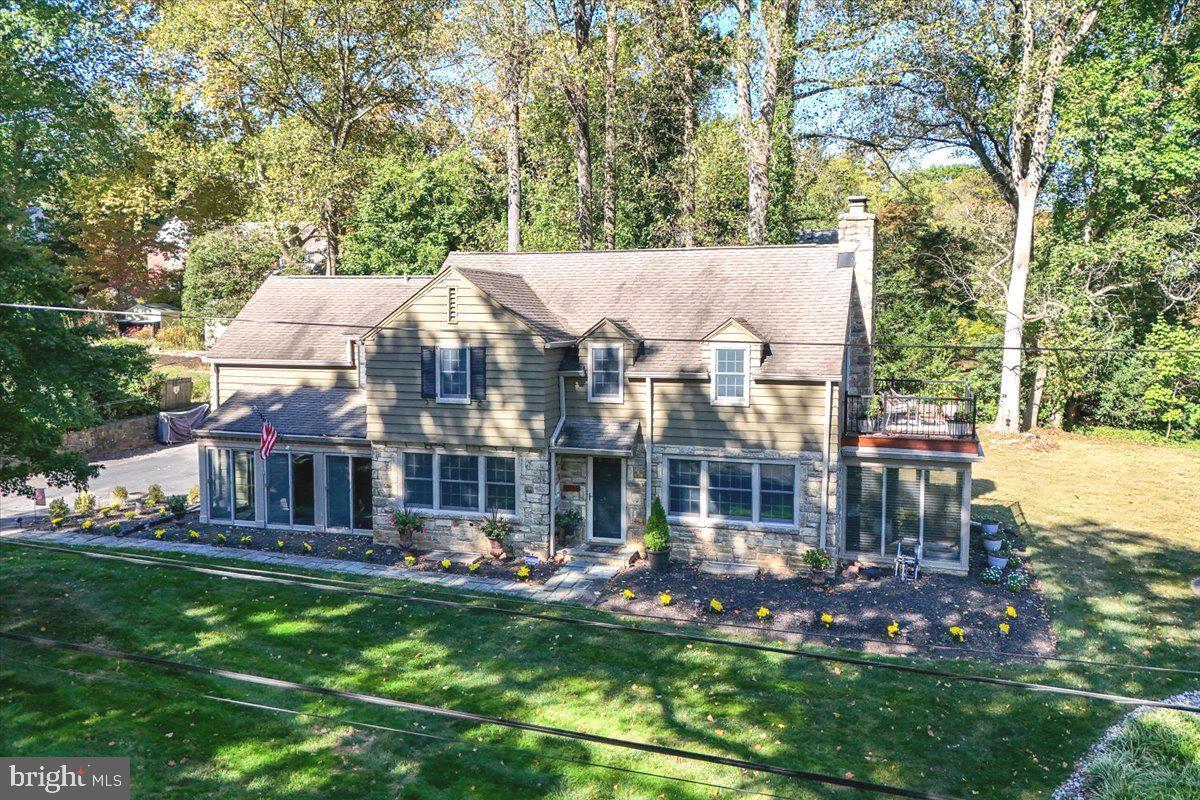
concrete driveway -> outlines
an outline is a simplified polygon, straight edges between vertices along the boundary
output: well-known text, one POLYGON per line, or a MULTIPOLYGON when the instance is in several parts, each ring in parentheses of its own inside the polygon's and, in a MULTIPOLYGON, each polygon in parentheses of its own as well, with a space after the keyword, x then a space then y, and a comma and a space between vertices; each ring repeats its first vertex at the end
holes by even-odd
MULTIPOLYGON (((196 443, 166 446, 153 451, 130 456, 92 462, 102 468, 100 474, 88 486, 100 503, 105 503, 113 487, 123 486, 132 493, 143 493, 153 483, 159 483, 167 494, 183 494, 198 483, 198 456, 196 443)), ((18 496, 0 495, 0 530, 17 527, 19 517, 47 514, 46 508, 35 509, 32 499, 18 496)), ((56 497, 64 497, 70 502, 76 492, 72 487, 47 487, 47 502, 56 497)), ((34 481, 35 486, 45 486, 44 482, 34 481)))

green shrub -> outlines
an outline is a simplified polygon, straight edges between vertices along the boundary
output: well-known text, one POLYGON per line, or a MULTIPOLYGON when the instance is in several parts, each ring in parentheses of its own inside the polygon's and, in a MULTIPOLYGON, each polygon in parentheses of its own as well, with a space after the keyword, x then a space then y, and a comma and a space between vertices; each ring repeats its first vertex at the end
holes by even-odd
POLYGON ((94 513, 96 509, 96 499, 93 493, 86 491, 81 491, 76 497, 74 503, 74 510, 76 514, 80 514, 89 515, 94 513))
POLYGON ((424 520, 422 516, 412 511, 411 512, 407 507, 392 511, 392 522, 398 533, 401 537, 410 537, 423 530, 424 526, 424 520))
POLYGON ((155 338, 155 343, 159 348, 167 350, 198 350, 203 349, 202 337, 199 331, 180 324, 174 324, 169 326, 161 328, 155 338))
POLYGON ((153 373, 153 358, 146 343, 124 338, 105 340, 97 343, 89 353, 90 380, 89 391, 101 418, 106 420, 126 418, 155 411, 159 404, 159 392, 155 381, 161 382, 161 373, 153 373))
POLYGON ((188 498, 184 495, 171 495, 165 498, 164 504, 170 513, 177 516, 182 515, 186 510, 188 506, 188 498))
POLYGON ((145 504, 153 506, 158 506, 164 503, 166 496, 160 484, 155 483, 150 485, 145 498, 145 504))
POLYGON ((655 497, 653 501, 651 514, 646 526, 643 539, 645 547, 648 552, 662 552, 668 550, 671 544, 669 527, 665 511, 659 498, 655 497))
POLYGON ((814 547, 805 551, 802 557, 804 563, 815 571, 824 571, 831 565, 832 559, 824 549, 814 547))
POLYGON ((62 498, 54 498, 49 504, 49 513, 51 518, 64 518, 70 513, 70 509, 66 501, 62 498))
POLYGON ((128 501, 128 492, 125 486, 115 486, 111 491, 111 504, 118 507, 128 501))

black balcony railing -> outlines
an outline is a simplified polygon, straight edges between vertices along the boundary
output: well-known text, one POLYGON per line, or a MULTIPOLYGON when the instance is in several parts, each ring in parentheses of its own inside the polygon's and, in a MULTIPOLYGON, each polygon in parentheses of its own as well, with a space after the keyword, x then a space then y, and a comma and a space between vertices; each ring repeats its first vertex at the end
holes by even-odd
POLYGON ((976 403, 968 385, 962 382, 896 380, 878 382, 876 393, 869 395, 846 395, 842 431, 851 434, 913 438, 975 439, 976 435, 976 403))

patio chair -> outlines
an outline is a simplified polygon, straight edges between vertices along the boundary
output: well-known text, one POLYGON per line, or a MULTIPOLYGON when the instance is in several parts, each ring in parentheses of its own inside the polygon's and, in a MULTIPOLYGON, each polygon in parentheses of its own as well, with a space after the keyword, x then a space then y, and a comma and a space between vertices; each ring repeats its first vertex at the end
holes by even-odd
POLYGON ((897 543, 896 555, 894 561, 894 575, 902 582, 906 582, 909 578, 911 572, 911 579, 915 581, 919 576, 919 571, 922 558, 922 545, 919 541, 900 539, 897 543), (905 544, 910 545, 907 549, 905 544))

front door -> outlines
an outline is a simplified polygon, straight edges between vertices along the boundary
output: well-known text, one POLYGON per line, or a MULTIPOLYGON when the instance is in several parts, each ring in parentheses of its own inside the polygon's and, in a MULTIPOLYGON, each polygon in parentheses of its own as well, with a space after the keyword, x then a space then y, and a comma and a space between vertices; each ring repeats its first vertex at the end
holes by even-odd
POLYGON ((593 540, 601 542, 620 542, 624 541, 623 521, 623 497, 622 462, 620 458, 592 457, 590 471, 589 537, 593 540))

